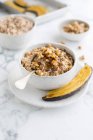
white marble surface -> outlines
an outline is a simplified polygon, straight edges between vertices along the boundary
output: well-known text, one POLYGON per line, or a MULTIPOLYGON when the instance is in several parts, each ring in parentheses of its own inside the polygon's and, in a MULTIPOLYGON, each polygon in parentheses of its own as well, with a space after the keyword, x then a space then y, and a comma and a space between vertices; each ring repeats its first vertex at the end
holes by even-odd
MULTIPOLYGON (((93 126, 93 81, 92 79, 88 93, 78 102, 72 105, 63 108, 57 109, 53 109, 47 110, 30 106, 24 103, 23 103, 14 97, 9 89, 7 81, 7 78, 8 74, 13 67, 13 66, 18 58, 20 52, 15 52, 7 50, 5 50, 0 47, 0 140, 37 140, 37 139, 41 140, 45 139, 46 140, 78 140, 83 140, 81 139, 89 140, 87 139, 92 140, 93 138, 93 132, 92 134, 93 126)), ((36 27, 35 37, 33 38, 32 43, 36 43, 44 41, 56 41, 65 40, 63 39, 62 39, 60 31, 58 30, 58 26, 63 18, 62 19, 56 20, 54 21, 41 26, 36 27)), ((70 43, 69 41, 65 41, 70 47, 76 51, 78 57, 84 54, 86 59, 85 62, 86 62, 93 66, 93 59, 92 61, 93 53, 93 21, 88 20, 91 26, 91 30, 89 34, 85 39, 78 43, 70 43), (76 46, 80 45, 83 47, 82 50, 78 50, 76 46)), ((67 14, 66 18, 70 18, 72 16, 68 15, 67 14)), ((75 10, 73 7, 72 11, 75 10)), ((75 5, 77 4, 74 1, 75 5)), ((77 15, 77 11, 76 14, 74 15, 77 15)), ((81 1, 84 2, 83 0, 81 1)), ((93 17, 88 17, 91 18, 93 17)))

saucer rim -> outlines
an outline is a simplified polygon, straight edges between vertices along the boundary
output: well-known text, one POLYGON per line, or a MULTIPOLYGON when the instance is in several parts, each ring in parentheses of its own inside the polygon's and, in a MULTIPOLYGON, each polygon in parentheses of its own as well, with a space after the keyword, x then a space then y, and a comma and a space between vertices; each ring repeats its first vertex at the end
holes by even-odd
MULTIPOLYGON (((56 108, 61 107, 72 104, 73 103, 77 101, 84 95, 85 95, 88 90, 90 81, 90 79, 88 83, 86 83, 86 84, 83 88, 83 89, 78 90, 80 91, 76 91, 76 94, 82 90, 84 90, 81 94, 76 97, 71 99, 71 97, 70 97, 64 100, 66 101, 67 99, 70 101, 61 103, 62 100, 61 99, 59 104, 56 104, 60 101, 54 101, 50 103, 51 102, 47 102, 47 104, 42 104, 44 105, 40 104, 42 105, 36 103, 32 103, 28 101, 27 103, 27 101, 22 99, 21 97, 16 94, 14 89, 11 83, 10 78, 11 73, 15 72, 13 70, 8 76, 8 82, 9 88, 13 95, 19 99, 21 101, 30 105, 32 105, 36 107, 45 108, 56 108), (70 99, 72 100, 69 100, 70 99)), ((81 67, 83 66, 79 63, 77 64, 81 67)), ((72 97, 75 96, 74 94, 72 97)), ((38 90, 40 91, 39 88, 38 90)))

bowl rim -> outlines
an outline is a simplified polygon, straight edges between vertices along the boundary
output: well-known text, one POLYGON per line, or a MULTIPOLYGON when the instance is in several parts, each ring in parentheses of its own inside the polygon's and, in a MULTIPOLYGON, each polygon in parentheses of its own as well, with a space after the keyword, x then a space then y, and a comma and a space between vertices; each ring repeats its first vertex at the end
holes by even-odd
MULTIPOLYGON (((41 76, 34 74, 32 76, 46 78, 52 78, 59 77, 64 75, 64 76, 71 72, 71 70, 72 72, 75 67, 76 67, 77 63, 77 58, 76 54, 73 50, 69 49, 70 48, 65 45, 60 43, 48 42, 43 42, 45 43, 40 43, 32 45, 34 47, 32 49, 40 47, 38 46, 50 44, 54 45, 58 46, 56 45, 61 46, 57 48, 59 48, 63 47, 63 49, 64 49, 69 53, 71 53, 69 54, 73 57, 74 61, 74 64, 72 68, 68 71, 62 74, 57 75, 55 76, 56 75, 52 76, 41 76), (38 47, 36 47, 37 45, 38 47)), ((23 51, 22 52, 19 59, 19 65, 21 69, 25 70, 25 72, 30 73, 30 72, 25 69, 22 65, 21 63, 22 57, 23 57, 25 52, 31 48, 31 46, 27 48, 23 51)))
POLYGON ((61 27, 59 27, 60 31, 61 31, 68 35, 78 36, 83 35, 89 32, 90 28, 90 27, 89 23, 85 21, 80 19, 76 19, 72 18, 73 19, 68 19, 61 22, 59 26, 61 27), (76 34, 74 32, 73 34, 71 33, 65 32, 63 28, 65 24, 66 26, 67 23, 71 23, 72 21, 76 21, 84 23, 88 26, 88 30, 84 32, 76 34))
POLYGON ((0 35, 6 36, 9 37, 19 37, 27 34, 31 32, 33 32, 31 31, 35 28, 36 24, 34 19, 32 18, 30 17, 32 16, 21 14, 13 14, 9 15, 4 15, 0 17, 0 20, 4 19, 8 17, 15 17, 13 16, 18 17, 23 17, 33 22, 33 27, 28 31, 18 35, 19 34, 14 35, 5 33, 1 33, 0 31, 0 35))

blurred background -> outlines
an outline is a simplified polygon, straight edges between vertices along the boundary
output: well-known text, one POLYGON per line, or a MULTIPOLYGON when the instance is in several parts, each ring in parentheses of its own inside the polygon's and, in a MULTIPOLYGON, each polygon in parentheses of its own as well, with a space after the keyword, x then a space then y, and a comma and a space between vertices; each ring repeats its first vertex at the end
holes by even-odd
MULTIPOLYGON (((93 0, 57 0, 55 1, 60 1, 66 3, 70 6, 70 11, 71 11, 73 15, 77 17, 77 16, 81 18, 86 18, 90 20, 92 20, 93 18, 93 0)), ((24 1, 31 2, 31 0, 30 0, 26 0, 24 1)), ((4 2, 6 0, 0 0, 0 1, 4 2)))
POLYGON ((57 0, 65 3, 66 3, 70 6, 70 10, 71 12, 74 16, 74 17, 78 18, 76 17, 80 18, 84 18, 90 20, 92 20, 93 18, 93 0, 57 0))
MULTIPOLYGON (((70 10, 71 12, 74 16, 74 17, 78 18, 76 17, 80 18, 84 18, 90 20, 92 20, 93 18, 93 0, 55 0, 58 1, 63 2, 68 4, 70 6, 70 10)), ((24 1, 31 2, 31 0, 30 0, 26 0, 24 1)), ((0 0, 0 1, 4 2, 6 0, 0 0)))

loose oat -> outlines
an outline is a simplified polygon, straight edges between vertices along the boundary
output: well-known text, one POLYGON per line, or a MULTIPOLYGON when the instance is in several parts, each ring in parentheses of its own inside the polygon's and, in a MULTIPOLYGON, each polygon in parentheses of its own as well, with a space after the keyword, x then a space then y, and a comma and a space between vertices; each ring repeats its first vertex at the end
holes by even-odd
POLYGON ((80 62, 81 61, 84 61, 85 60, 85 56, 83 55, 79 57, 80 62))
POLYGON ((33 22, 30 20, 29 20, 26 18, 19 16, 10 16, 6 18, 0 20, 0 33, 3 33, 11 35, 19 35, 23 33, 27 32, 32 29, 33 25, 33 22))
POLYGON ((78 49, 81 50, 82 48, 82 46, 78 46, 78 49))
POLYGON ((31 51, 26 52, 23 58, 22 59, 21 63, 26 70, 30 71, 34 70, 37 75, 44 76, 53 76, 61 74, 66 72, 70 70, 73 66, 74 62, 73 57, 64 50, 55 47, 50 44, 49 45, 43 46, 44 47, 34 49, 31 51))
POLYGON ((60 41, 61 44, 65 44, 65 42, 64 41, 60 41))

